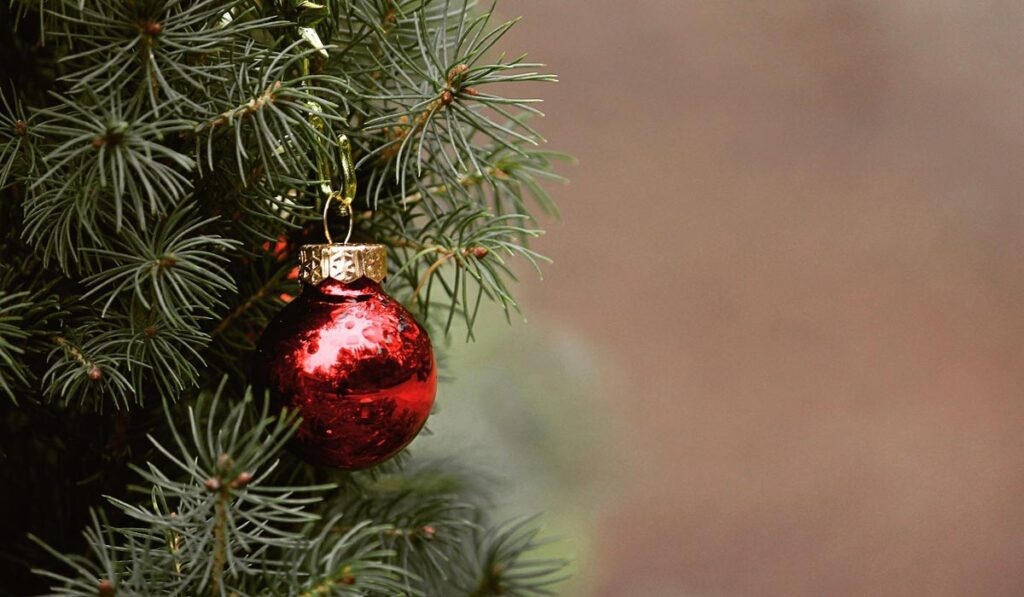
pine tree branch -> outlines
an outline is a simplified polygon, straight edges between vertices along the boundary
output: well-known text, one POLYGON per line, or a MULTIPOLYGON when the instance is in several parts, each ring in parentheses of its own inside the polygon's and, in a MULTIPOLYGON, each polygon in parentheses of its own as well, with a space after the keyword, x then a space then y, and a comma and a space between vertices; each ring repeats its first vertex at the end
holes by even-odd
POLYGON ((266 297, 270 290, 279 284, 278 280, 271 278, 257 289, 257 291, 225 316, 210 333, 211 337, 215 337, 223 333, 237 319, 245 313, 261 300, 266 297))
MULTIPOLYGON (((559 561, 525 557, 540 544, 529 527, 488 524, 482 500, 451 484, 449 469, 394 472, 391 489, 365 483, 383 472, 353 475, 342 490, 303 480, 323 477, 281 453, 296 421, 269 416, 269 406, 241 398, 255 329, 280 306, 279 292, 293 292, 286 275, 306 226, 322 207, 318 158, 327 154, 336 172, 335 136, 344 131, 357 150, 362 210, 357 220, 361 236, 388 241, 397 260, 388 291, 412 302, 416 315, 448 328, 458 312, 470 333, 483 298, 513 310, 511 257, 543 261, 527 244, 537 233, 532 210, 556 211, 539 182, 551 177, 552 154, 532 147, 544 140, 528 121, 537 100, 498 95, 518 82, 554 80, 536 65, 491 51, 514 22, 489 25, 494 10, 468 1, 326 0, 322 3, 201 0, 193 3, 54 0, 14 0, 21 31, 46 30, 46 52, 25 52, 38 60, 41 81, 54 95, 28 94, 19 87, 0 111, 0 184, 25 195, 0 207, 0 385, 11 379, 66 404, 124 409, 146 397, 163 401, 167 424, 150 428, 154 456, 135 463, 144 495, 114 493, 109 501, 123 524, 111 524, 98 513, 86 530, 87 555, 54 555, 67 566, 65 572, 43 571, 61 594, 425 595, 491 593, 543 595, 558 577, 559 561), (61 280, 45 310, 21 307, 44 291, 35 278, 61 280), (315 32, 324 42, 327 58, 296 37, 297 27, 315 32), (258 251, 265 240, 285 239, 283 254, 258 251), (46 325, 43 311, 59 312, 58 303, 74 311, 46 325), (227 371, 234 375, 212 395, 206 389, 227 371), (6 268, 9 256, 30 255, 30 261, 6 268), (46 84, 45 68, 60 80, 46 84)), ((118 449, 120 427, 107 437, 106 451, 118 449)), ((69 450, 80 439, 68 433, 69 450)))
MULTIPOLYGON (((216 493, 213 535, 214 539, 213 561, 211 575, 211 594, 217 594, 221 592, 225 565, 227 556, 227 525, 229 493, 227 489, 218 482, 216 487, 207 486, 216 493)), ((222 458, 228 455, 224 454, 222 458)))
POLYGON ((236 120, 253 115, 275 101, 275 94, 281 87, 283 81, 277 80, 267 87, 261 94, 245 103, 228 110, 216 117, 200 124, 195 127, 194 132, 198 134, 229 124, 236 120))
POLYGON ((479 246, 473 247, 465 247, 460 250, 446 249, 443 247, 435 246, 428 250, 432 250, 439 253, 439 257, 435 259, 424 273, 419 284, 412 293, 413 299, 417 298, 432 276, 444 263, 453 257, 460 254, 464 257, 472 256, 481 259, 485 257, 489 251, 486 247, 479 246))
POLYGON ((310 589, 301 593, 299 597, 315 597, 319 595, 331 595, 339 585, 346 585, 348 586, 355 585, 357 581, 356 577, 352 573, 352 568, 344 565, 337 575, 327 578, 310 589))
POLYGON ((76 361, 89 370, 90 377, 99 377, 102 371, 90 360, 86 357, 78 347, 68 341, 62 336, 58 335, 54 335, 49 337, 53 343, 62 348, 76 361))

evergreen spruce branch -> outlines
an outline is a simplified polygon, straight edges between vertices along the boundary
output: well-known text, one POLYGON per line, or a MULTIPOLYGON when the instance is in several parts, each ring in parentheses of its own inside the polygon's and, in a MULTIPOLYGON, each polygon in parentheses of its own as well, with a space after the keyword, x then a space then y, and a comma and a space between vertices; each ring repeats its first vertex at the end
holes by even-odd
MULTIPOLYGON (((346 74, 358 79, 369 89, 388 90, 393 80, 400 79, 403 86, 416 87, 415 75, 422 74, 417 63, 422 57, 420 46, 422 20, 436 24, 445 22, 461 9, 456 2, 456 7, 446 2, 424 2, 420 0, 410 0, 391 2, 378 2, 374 0, 355 0, 339 12, 340 17, 336 22, 337 28, 331 32, 330 40, 340 48, 327 65, 328 70, 344 65, 346 74), (413 71, 412 76, 404 71, 413 71)), ((427 27, 435 31, 439 27, 427 27)))
POLYGON ((231 273, 239 282, 239 291, 229 298, 229 307, 224 315, 209 331, 213 341, 205 353, 211 370, 227 374, 239 383, 243 383, 251 373, 248 358, 239 356, 251 354, 264 327, 290 299, 299 293, 299 285, 294 274, 295 263, 284 242, 279 242, 277 246, 237 264, 231 273))
POLYGON ((19 97, 14 97, 13 104, 0 89, 0 139, 0 190, 17 180, 23 179, 35 171, 38 158, 37 147, 41 137, 30 122, 19 97))
POLYGON ((237 225, 242 233, 259 241, 274 242, 285 232, 294 232, 310 222, 320 219, 321 210, 316 205, 321 199, 309 185, 309 180, 278 176, 278 185, 272 186, 266 180, 252 187, 242 194, 236 206, 240 214, 237 225))
POLYGON ((464 578, 471 581, 458 587, 470 597, 481 597, 499 595, 523 597, 556 595, 552 587, 568 578, 563 571, 568 562, 558 558, 538 558, 526 557, 532 552, 541 548, 553 540, 538 538, 540 530, 535 525, 537 516, 502 523, 487 529, 475 530, 471 535, 471 546, 464 552, 465 558, 461 564, 464 578))
POLYGON ((148 571, 159 570, 147 557, 146 551, 138 546, 131 535, 118 534, 102 514, 92 509, 90 513, 91 523, 83 532, 91 556, 64 554, 56 550, 34 535, 29 538, 62 564, 68 572, 60 572, 36 568, 33 572, 56 583, 51 589, 54 596, 93 597, 112 597, 116 595, 130 597, 146 595, 153 583, 145 581, 144 574, 148 571))
POLYGON ((80 185, 84 184, 80 174, 73 173, 60 180, 56 178, 37 189, 30 189, 26 197, 23 236, 36 250, 44 268, 55 262, 63 273, 71 273, 75 268, 88 271, 92 268, 82 252, 86 248, 103 246, 108 242, 104 232, 116 229, 116 222, 111 221, 111 212, 105 206, 115 202, 108 192, 83 193, 80 185))
POLYGON ((290 270, 290 266, 279 270, 279 273, 269 279, 260 286, 243 302, 230 311, 212 330, 211 335, 218 336, 222 334, 234 324, 238 320, 244 316, 254 311, 257 305, 269 298, 271 299, 276 298, 271 294, 276 287, 280 287, 284 278, 290 270))
POLYGON ((130 317, 116 316, 112 321, 126 357, 134 392, 140 404, 146 395, 154 394, 161 399, 174 400, 186 390, 198 386, 200 367, 205 366, 205 360, 200 351, 209 343, 210 337, 204 333, 191 329, 171 326, 151 311, 140 308, 130 317))
MULTIPOLYGON (((85 297, 97 303, 66 319, 64 327, 40 326, 13 344, 45 339, 51 348, 43 383, 48 397, 97 406, 156 394, 164 399, 171 437, 152 443, 170 464, 137 466, 146 487, 145 505, 119 495, 110 499, 130 520, 128 528, 93 520, 88 559, 63 558, 71 573, 44 572, 58 584, 54 594, 206 594, 345 595, 386 594, 549 595, 563 563, 532 556, 543 544, 528 523, 488 527, 478 505, 457 491, 429 489, 390 465, 351 478, 410 481, 400 488, 324 493, 327 487, 304 483, 305 467, 278 467, 275 460, 295 421, 252 414, 251 398, 230 407, 205 393, 183 427, 176 426, 167 404, 228 370, 245 379, 243 351, 251 348, 259 330, 294 290, 289 252, 319 211, 317 155, 333 147, 335 132, 347 132, 360 159, 358 175, 369 212, 359 213, 358 234, 393 244, 392 291, 449 328, 458 313, 471 331, 484 296, 512 310, 510 256, 543 261, 526 243, 537 234, 532 210, 557 213, 542 185, 559 155, 534 147, 544 140, 525 117, 538 113, 534 100, 501 96, 511 82, 554 80, 524 59, 487 58, 514 21, 490 27, 494 6, 478 15, 471 3, 457 0, 326 0, 320 5, 298 1, 95 2, 14 0, 19 8, 30 4, 62 47, 65 94, 27 119, 8 106, 0 117, 0 182, 23 182, 30 188, 0 238, 23 232, 44 264, 53 259, 87 286, 64 285, 68 301, 85 297), (283 22, 316 29, 328 43, 329 57, 281 35, 283 22), (98 14, 101 26, 91 32, 86 24, 98 14)), ((0 289, 0 376, 5 331, 36 319, 25 303, 42 291, 20 283, 0 289), (4 329, 4 296, 19 293, 11 325, 4 329)))
POLYGON ((204 91, 204 84, 227 79, 231 71, 225 54, 243 41, 249 32, 279 27, 283 22, 272 17, 248 18, 244 6, 249 2, 208 0, 193 3, 165 2, 124 2, 113 0, 98 0, 78 6, 75 10, 49 11, 51 15, 75 32, 76 51, 61 60, 71 67, 61 79, 70 83, 72 92, 92 87, 96 91, 134 94, 136 100, 144 96, 154 111, 162 109, 201 111, 202 105, 188 98, 189 94, 204 91), (238 13, 235 18, 225 21, 222 16, 227 12, 238 13))
MULTIPOLYGON (((480 186, 488 176, 492 177, 499 173, 496 171, 490 171, 487 176, 483 173, 468 174, 460 177, 454 185, 446 183, 426 184, 422 181, 417 181, 416 188, 419 190, 400 198, 400 204, 404 207, 423 201, 428 202, 433 212, 439 212, 443 210, 440 204, 440 200, 447 200, 447 207, 458 205, 457 197, 467 196, 471 190, 480 186)), ((433 180, 429 175, 425 180, 433 180)))
POLYGON ((60 308, 58 297, 54 294, 55 280, 35 278, 27 282, 19 278, 30 270, 33 264, 5 254, 5 247, 0 242, 0 255, 4 261, 0 266, 0 393, 6 394, 17 405, 17 394, 26 393, 32 395, 37 394, 38 375, 31 365, 43 359, 52 346, 51 337, 59 332, 61 320, 70 317, 70 313, 60 308))
POLYGON ((392 163, 395 176, 404 196, 411 163, 415 163, 415 175, 421 177, 426 156, 443 154, 456 176, 462 176, 468 164, 472 172, 485 173, 471 138, 479 134, 514 151, 520 151, 517 141, 533 144, 543 140, 535 130, 515 115, 514 111, 539 113, 530 104, 540 100, 507 98, 479 92, 482 86, 512 81, 555 81, 556 77, 528 70, 541 65, 524 62, 521 57, 505 64, 503 56, 494 63, 480 63, 486 52, 514 25, 513 20, 483 34, 491 13, 485 13, 458 32, 459 38, 449 45, 447 36, 437 35, 425 25, 417 27, 422 58, 417 68, 423 76, 421 81, 380 94, 365 87, 362 98, 404 107, 365 121, 366 132, 380 131, 387 140, 363 159, 392 163), (488 109, 508 118, 507 123, 500 123, 487 116, 488 109), (455 53, 450 58, 447 49, 451 46, 455 53), (453 153, 455 160, 446 158, 449 151, 453 153))
POLYGON ((406 52, 414 51, 418 54, 419 35, 416 29, 425 22, 429 31, 457 32, 467 13, 477 5, 475 0, 458 1, 400 0, 381 2, 374 0, 355 0, 347 2, 337 2, 337 7, 330 12, 338 17, 327 22, 324 31, 329 39, 340 47, 342 55, 348 60, 358 60, 365 64, 375 64, 385 50, 377 36, 406 52))
POLYGON ((66 405, 71 403, 101 411, 109 400, 116 409, 128 409, 134 396, 134 390, 127 373, 133 363, 121 350, 123 346, 117 331, 97 322, 85 325, 66 333, 50 336, 54 347, 48 355, 49 366, 42 379, 43 396, 66 405))
POLYGON ((345 534, 332 533, 336 524, 317 525, 318 516, 309 509, 331 485, 273 486, 276 464, 273 460, 294 429, 294 419, 268 416, 267 404, 255 413, 250 393, 228 408, 220 403, 225 390, 223 382, 216 392, 201 395, 195 409, 190 408, 184 429, 179 425, 166 401, 164 408, 172 438, 170 445, 150 438, 155 448, 169 460, 171 473, 151 462, 145 468, 133 467, 151 487, 147 506, 111 497, 109 501, 133 521, 134 526, 116 527, 97 517, 87 533, 93 558, 67 556, 47 548, 70 572, 36 571, 57 582, 53 593, 64 595, 127 594, 216 594, 313 595, 326 594, 361 595, 378 591, 395 594, 407 572, 387 562, 393 553, 382 547, 379 538, 385 527, 362 521, 345 534))
POLYGON ((170 476, 152 463, 136 470, 160 497, 155 503, 167 505, 154 508, 137 506, 118 500, 111 500, 134 520, 138 521, 163 543, 167 534, 176 537, 174 557, 181 574, 182 588, 188 594, 207 592, 227 594, 248 575, 278 575, 288 563, 270 557, 271 551, 296 547, 306 542, 298 530, 318 517, 305 509, 320 499, 318 494, 331 486, 276 487, 271 484, 276 463, 272 461, 294 429, 292 420, 268 416, 266 403, 254 418, 250 394, 222 414, 219 402, 224 391, 223 385, 211 396, 204 394, 196 408, 190 409, 186 429, 179 429, 169 408, 165 407, 174 445, 166 445, 151 437, 155 448, 170 461, 175 474, 170 476))
POLYGON ((384 547, 380 540, 381 533, 390 527, 363 521, 353 526, 343 533, 336 533, 337 518, 327 522, 319 533, 306 545, 287 554, 285 561, 292 562, 291 570, 275 585, 270 585, 268 593, 277 595, 294 594, 300 597, 319 597, 325 595, 355 596, 372 595, 422 595, 407 590, 410 571, 388 563, 395 553, 384 547), (295 585, 301 588, 295 591, 295 585))
POLYGON ((77 10, 79 3, 75 0, 10 0, 9 4, 14 9, 13 22, 15 29, 27 26, 34 26, 38 28, 41 43, 50 43, 55 36, 61 41, 69 44, 73 41, 66 24, 61 21, 61 17, 69 10, 77 10))
POLYGON ((195 125, 197 159, 212 171, 219 156, 220 144, 214 142, 226 134, 232 139, 239 179, 245 179, 250 160, 257 160, 262 168, 262 177, 274 184, 276 175, 288 175, 294 178, 304 177, 318 168, 314 158, 316 147, 333 146, 336 142, 331 132, 332 126, 343 126, 347 100, 344 94, 348 84, 342 78, 326 75, 303 75, 300 65, 314 54, 315 50, 298 51, 299 41, 280 52, 260 51, 252 44, 248 46, 232 84, 225 91, 229 99, 218 113, 195 125), (322 132, 311 118, 314 114, 326 129, 322 132))
POLYGON ((56 181, 58 195, 67 197, 67 202, 92 202, 108 196, 98 190, 108 190, 113 203, 115 227, 119 230, 129 209, 138 225, 145 227, 146 215, 163 213, 168 202, 174 203, 187 192, 191 183, 181 170, 190 171, 195 165, 192 159, 164 145, 165 135, 190 129, 190 121, 175 118, 159 119, 152 113, 138 115, 127 112, 117 95, 103 101, 88 93, 73 101, 66 96, 54 94, 57 105, 36 112, 42 121, 35 127, 55 145, 44 158, 45 172, 30 185, 30 190, 36 190, 52 179, 56 181))
POLYGON ((6 394, 13 402, 17 403, 15 389, 20 386, 25 386, 29 383, 30 371, 21 358, 25 351, 22 345, 29 337, 29 332, 22 327, 24 316, 20 313, 32 305, 25 300, 31 294, 26 291, 9 293, 0 289, 0 391, 6 394))
MULTIPOLYGON (((435 594, 426 588, 432 586, 443 586, 448 580, 454 554, 464 549, 464 538, 474 524, 470 521, 474 514, 473 507, 451 491, 436 492, 415 486, 416 475, 412 475, 409 483, 401 482, 400 487, 392 489, 382 484, 376 484, 376 490, 360 495, 356 500, 342 502, 343 514, 335 525, 335 531, 342 532, 363 520, 386 521, 389 525, 378 530, 379 541, 393 553, 389 561, 399 568, 413 573, 407 580, 406 590, 410 592, 424 591, 428 595, 435 594)), ((444 472, 430 471, 431 476, 444 478, 444 472)), ((404 482, 404 477, 392 476, 404 482)))
POLYGON ((159 397, 168 398, 178 395, 188 388, 197 386, 199 367, 205 366, 205 361, 198 351, 208 343, 209 337, 204 334, 163 325, 150 325, 135 333, 130 342, 130 362, 140 362, 144 367, 133 368, 133 385, 140 389, 146 381, 152 383, 159 397))
POLYGON ((496 217, 486 209, 463 205, 409 234, 396 225, 392 231, 401 264, 392 279, 406 281, 413 289, 409 300, 414 301, 421 315, 428 318, 436 303, 432 297, 436 282, 445 295, 444 330, 448 333, 457 313, 461 313, 470 338, 482 298, 486 297, 502 306, 507 316, 519 307, 508 289, 507 280, 516 281, 515 275, 506 262, 506 257, 523 257, 539 272, 539 264, 549 259, 526 247, 519 239, 537 237, 542 231, 516 225, 526 217, 514 213, 496 217), (446 264, 454 264, 454 274, 449 278, 444 276, 446 264))
POLYGON ((283 297, 291 298, 297 293, 298 287, 293 274, 296 266, 288 260, 286 245, 282 241, 276 251, 264 253, 261 260, 245 270, 245 275, 241 277, 243 286, 237 295, 238 301, 210 332, 213 338, 224 338, 231 335, 232 330, 240 329, 244 338, 240 343, 237 337, 226 338, 233 350, 252 350, 254 334, 285 304, 283 297))
POLYGON ((218 229, 223 235, 241 239, 245 253, 255 259, 261 256, 263 243, 277 241, 282 234, 294 232, 309 222, 320 217, 318 206, 319 199, 307 175, 300 177, 278 174, 273 184, 265 178, 263 165, 258 162, 249 164, 244 177, 239 177, 234 162, 222 159, 215 164, 216 171, 208 171, 197 181, 195 195, 202 196, 211 213, 225 215, 219 222, 218 229))
POLYGON ((542 185, 543 180, 563 180, 550 172, 552 160, 565 158, 561 154, 530 148, 514 153, 499 145, 490 145, 482 157, 486 172, 460 177, 453 184, 445 167, 432 162, 423 180, 415 183, 417 191, 397 201, 387 201, 372 222, 378 232, 398 251, 396 262, 403 264, 392 278, 392 289, 405 284, 411 288, 420 313, 425 316, 437 305, 446 310, 445 329, 450 329, 456 313, 462 314, 470 338, 482 297, 486 297, 502 305, 508 315, 517 307, 506 282, 516 279, 505 258, 511 256, 524 257, 536 269, 546 258, 529 249, 528 242, 542 232, 532 228, 534 205, 553 216, 558 213, 542 185), (443 275, 449 262, 456 265, 455 276, 443 275), (436 301, 433 291, 443 289, 444 301, 436 301), (491 208, 499 215, 492 219, 491 208), (429 184, 435 180, 444 180, 439 184, 429 184))
POLYGON ((250 116, 262 109, 267 105, 274 101, 276 92, 280 90, 281 86, 281 81, 275 81, 255 97, 243 104, 232 108, 224 112, 218 116, 199 125, 195 131, 202 133, 208 129, 212 130, 219 126, 223 126, 231 123, 236 119, 246 116, 250 116))
POLYGON ((485 171, 461 176, 453 181, 449 168, 435 157, 425 161, 423 177, 413 182, 416 191, 403 197, 389 196, 386 202, 399 202, 406 207, 412 203, 423 202, 432 217, 466 204, 489 207, 499 215, 511 213, 524 216, 530 221, 535 220, 534 209, 554 218, 560 217, 558 210, 544 186, 548 182, 565 183, 565 178, 551 172, 555 161, 572 161, 566 154, 528 147, 512 153, 500 145, 481 146, 479 159, 485 171))
POLYGON ((213 219, 199 220, 186 208, 178 208, 157 224, 151 236, 133 226, 126 227, 110 249, 88 249, 88 253, 96 256, 103 269, 82 279, 89 289, 84 298, 94 297, 103 304, 101 314, 106 314, 116 300, 130 296, 144 308, 157 311, 168 325, 187 329, 195 327, 197 318, 213 314, 217 308, 225 305, 220 295, 235 291, 235 285, 223 265, 229 259, 220 253, 235 249, 240 242, 201 232, 213 219))
POLYGON ((547 182, 567 183, 567 179, 552 172, 555 161, 572 161, 571 157, 564 153, 535 149, 526 149, 516 152, 510 152, 501 147, 497 147, 484 158, 485 163, 492 164, 493 195, 492 204, 497 214, 512 213, 532 216, 530 207, 527 200, 531 200, 545 215, 556 218, 561 217, 558 208, 543 185, 547 182))
POLYGON ((402 473, 379 476, 370 482, 361 484, 354 498, 340 500, 332 506, 345 514, 337 523, 342 533, 351 522, 366 518, 391 521, 391 526, 383 530, 384 545, 393 548, 395 565, 413 572, 415 576, 410 578, 409 590, 430 595, 514 595, 529 596, 554 594, 552 587, 564 579, 565 560, 536 555, 552 540, 540 538, 536 517, 520 518, 496 525, 488 522, 484 513, 491 505, 487 497, 489 486, 476 471, 460 471, 450 463, 415 463, 402 473))

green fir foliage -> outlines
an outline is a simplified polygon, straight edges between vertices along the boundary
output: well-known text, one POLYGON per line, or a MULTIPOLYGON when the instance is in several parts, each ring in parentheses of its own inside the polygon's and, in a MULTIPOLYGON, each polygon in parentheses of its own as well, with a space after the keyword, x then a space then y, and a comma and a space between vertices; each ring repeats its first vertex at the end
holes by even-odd
POLYGON ((518 97, 516 83, 555 81, 542 65, 500 52, 500 41, 516 21, 499 20, 493 5, 457 0, 10 0, 0 5, 5 64, 0 74, 0 396, 4 484, 33 484, 19 504, 26 515, 2 522, 5 536, 34 532, 33 543, 16 539, 0 551, 1 572, 19 590, 68 595, 549 595, 565 563, 531 555, 540 545, 535 518, 497 525, 487 517, 487 493, 452 463, 422 463, 404 458, 361 474, 324 473, 296 461, 282 448, 296 421, 273 415, 247 391, 249 356, 262 328, 298 289, 293 270, 299 244, 322 242, 323 186, 337 184, 339 135, 351 139, 358 182, 354 240, 383 242, 391 250, 388 289, 440 337, 460 328, 471 338, 478 313, 490 303, 510 314, 518 308, 512 290, 516 260, 537 268, 546 260, 528 246, 541 232, 536 218, 559 213, 545 188, 563 155, 545 149, 535 125, 539 99, 518 97))

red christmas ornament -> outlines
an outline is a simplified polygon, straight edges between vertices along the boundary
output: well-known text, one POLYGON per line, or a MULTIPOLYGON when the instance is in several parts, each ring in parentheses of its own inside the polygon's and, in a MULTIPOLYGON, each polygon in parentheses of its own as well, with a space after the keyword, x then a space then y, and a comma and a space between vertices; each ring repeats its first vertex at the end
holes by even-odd
POLYGON ((306 245, 301 248, 299 278, 303 285, 302 293, 285 307, 267 327, 257 346, 254 379, 257 390, 267 390, 276 406, 298 410, 303 419, 289 447, 308 462, 348 470, 367 468, 389 459, 407 445, 421 430, 433 405, 436 389, 436 367, 428 334, 400 304, 383 292, 379 284, 386 274, 386 251, 383 245, 335 244, 306 245))

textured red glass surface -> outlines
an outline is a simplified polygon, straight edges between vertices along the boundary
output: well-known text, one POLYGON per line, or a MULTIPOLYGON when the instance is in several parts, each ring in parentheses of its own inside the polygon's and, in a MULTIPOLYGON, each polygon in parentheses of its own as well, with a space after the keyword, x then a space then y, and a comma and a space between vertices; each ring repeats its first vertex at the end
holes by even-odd
POLYGON ((348 285, 329 279, 315 287, 306 286, 298 298, 289 303, 267 327, 256 349, 254 380, 257 391, 268 390, 275 405, 299 410, 303 420, 289 447, 309 462, 349 470, 373 466, 395 455, 419 433, 429 414, 436 394, 436 369, 429 337, 403 306, 384 293, 376 282, 363 278, 348 285))

